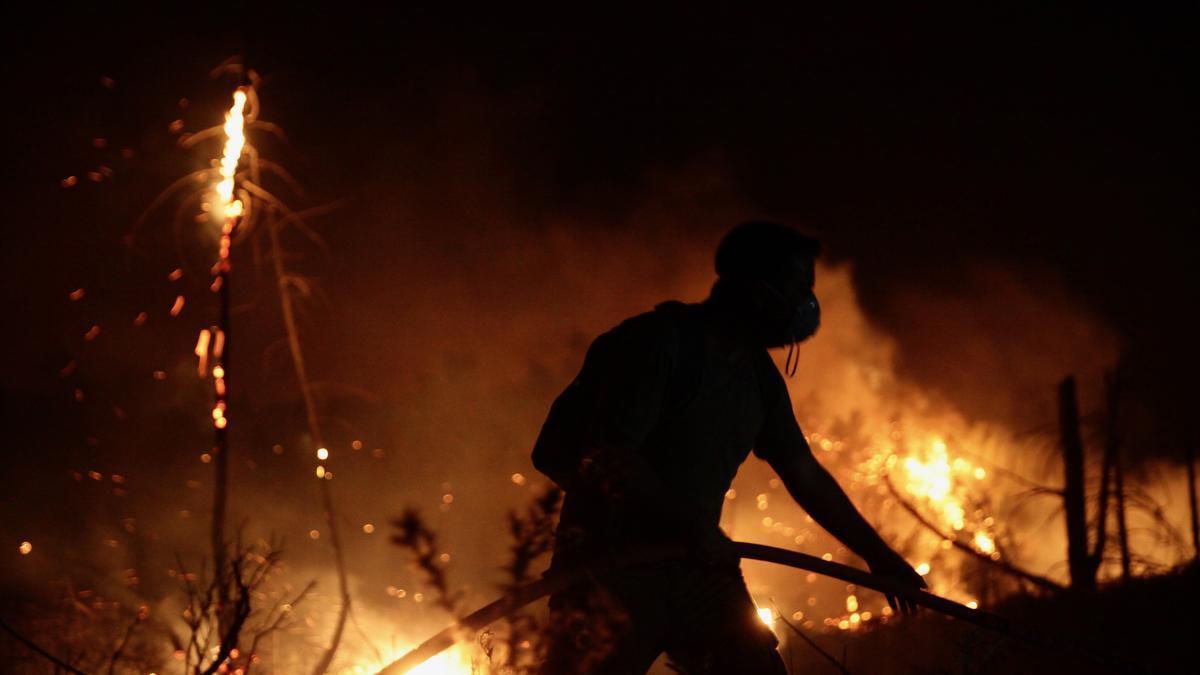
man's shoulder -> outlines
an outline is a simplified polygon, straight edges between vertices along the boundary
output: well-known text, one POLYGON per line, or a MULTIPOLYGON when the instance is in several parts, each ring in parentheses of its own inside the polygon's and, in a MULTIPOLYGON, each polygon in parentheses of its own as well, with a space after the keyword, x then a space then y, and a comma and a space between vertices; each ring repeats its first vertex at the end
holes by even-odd
POLYGON ((687 330, 686 325, 691 315, 692 306, 678 301, 669 301, 658 304, 654 309, 627 318, 601 336, 608 339, 635 347, 674 350, 678 348, 681 333, 687 330))

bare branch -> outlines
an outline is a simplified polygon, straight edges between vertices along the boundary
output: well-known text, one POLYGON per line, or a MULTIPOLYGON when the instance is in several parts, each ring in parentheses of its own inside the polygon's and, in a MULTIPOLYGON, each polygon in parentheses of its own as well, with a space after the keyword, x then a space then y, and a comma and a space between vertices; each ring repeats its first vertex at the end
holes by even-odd
POLYGON ((896 490, 889 476, 885 474, 883 478, 893 498, 915 519, 924 527, 945 541, 950 541, 954 547, 967 553, 979 560, 1005 573, 1029 582, 1044 589, 1057 592, 1064 590, 1061 585, 1042 576, 1034 574, 1009 563, 991 559, 990 556, 977 551, 968 544, 961 541, 955 536, 944 533, 933 523, 926 518, 896 490))

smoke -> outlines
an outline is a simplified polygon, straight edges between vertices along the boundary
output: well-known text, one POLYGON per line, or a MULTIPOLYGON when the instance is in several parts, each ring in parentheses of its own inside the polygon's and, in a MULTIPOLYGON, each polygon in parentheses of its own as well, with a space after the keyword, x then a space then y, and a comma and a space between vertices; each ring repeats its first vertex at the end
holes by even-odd
MULTIPOLYGON (((344 208, 318 225, 328 248, 307 250, 289 265, 314 278, 327 302, 309 305, 301 336, 329 418, 332 481, 358 615, 367 634, 385 649, 406 645, 449 619, 417 599, 419 579, 388 540, 388 521, 408 505, 421 508, 441 534, 452 580, 467 585, 466 606, 489 600, 507 550, 503 514, 527 502, 541 482, 527 456, 551 401, 577 371, 590 340, 616 323, 667 299, 701 301, 713 282, 711 255, 723 232, 742 219, 777 216, 746 195, 722 153, 709 148, 655 163, 638 156, 629 175, 594 183, 556 170, 588 165, 558 138, 535 143, 554 108, 533 90, 498 96, 461 73, 452 73, 452 87, 422 94, 419 111, 328 95, 310 117, 298 111, 314 101, 292 100, 277 116, 304 156, 297 173, 315 192, 344 198, 344 208)), ((880 257, 844 249, 817 273, 825 324, 802 348, 799 375, 789 383, 798 418, 819 455, 867 515, 899 548, 934 565, 935 590, 967 597, 962 559, 916 529, 863 466, 880 452, 924 452, 935 437, 988 473, 976 492, 996 507, 1016 561, 1060 580, 1065 547, 1052 502, 1009 510, 1025 488, 999 476, 999 468, 1054 486, 1061 475, 1053 450, 1054 386, 1065 374, 1081 377, 1084 411, 1098 411, 1100 374, 1114 364, 1120 344, 1112 329, 1055 275, 1022 265, 955 259, 952 281, 930 286, 903 270, 878 268, 880 257), (866 308, 859 295, 862 278, 887 283, 866 308)), ((20 517, 4 519, 10 540, 33 539, 34 555, 1 563, 12 586, 66 574, 93 583, 114 570, 138 568, 143 585, 122 593, 163 597, 178 585, 166 573, 177 550, 194 561, 204 556, 212 468, 198 459, 209 444, 204 397, 191 389, 193 329, 204 325, 202 293, 188 299, 196 326, 162 330, 170 346, 149 353, 105 333, 88 357, 104 364, 102 374, 130 373, 108 392, 127 400, 128 425, 112 421, 103 391, 88 390, 88 414, 59 430, 50 411, 32 419, 59 435, 34 443, 35 430, 16 438, 46 452, 21 457, 4 486, 20 517), (125 475, 128 495, 117 499, 109 482, 65 478, 67 469, 125 475), (156 367, 172 373, 163 385, 148 378, 156 367), (100 436, 100 446, 81 446, 79 436, 100 436), (117 525, 131 515, 139 519, 132 532, 117 525), (43 511, 30 505, 57 502, 67 505, 43 511)), ((236 325, 234 434, 233 522, 245 522, 247 539, 283 536, 287 584, 319 581, 297 641, 318 648, 336 608, 328 533, 313 474, 315 450, 307 438, 287 362, 273 346, 281 332, 269 282, 253 281, 249 252, 243 253, 234 279, 247 301, 236 325)), ((735 536, 854 560, 790 503, 765 466, 751 459, 736 480, 724 523, 735 536)), ((748 576, 755 599, 776 598, 782 607, 820 618, 839 615, 846 589, 751 567, 748 576)), ((346 654, 365 658, 369 651, 358 631, 348 632, 346 654)), ((127 318, 144 307, 111 307, 129 300, 114 296, 104 311, 127 318)), ((64 218, 59 234, 67 239, 78 225, 64 218)), ((828 232, 846 224, 834 220, 815 224, 828 232)))

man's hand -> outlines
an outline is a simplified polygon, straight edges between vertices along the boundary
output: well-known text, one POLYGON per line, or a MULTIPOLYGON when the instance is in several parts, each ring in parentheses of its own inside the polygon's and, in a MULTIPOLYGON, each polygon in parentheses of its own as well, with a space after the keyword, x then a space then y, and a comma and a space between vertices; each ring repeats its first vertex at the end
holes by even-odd
MULTIPOLYGON (((893 551, 889 551, 867 561, 869 567, 872 573, 903 587, 919 590, 927 587, 925 581, 901 556, 893 551)), ((908 615, 914 614, 919 606, 909 600, 885 593, 888 602, 893 611, 908 615)))

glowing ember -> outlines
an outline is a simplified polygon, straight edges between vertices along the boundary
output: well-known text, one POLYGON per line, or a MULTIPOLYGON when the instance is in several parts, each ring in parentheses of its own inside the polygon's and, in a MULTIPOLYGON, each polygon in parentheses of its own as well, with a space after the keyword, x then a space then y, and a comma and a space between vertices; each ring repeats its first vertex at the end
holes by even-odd
POLYGON ((769 627, 772 627, 774 623, 774 616, 772 610, 769 608, 758 608, 757 613, 758 617, 763 624, 769 627))
POLYGON ((27 541, 22 541, 19 546, 18 549, 21 555, 27 555, 31 553, 33 548, 31 542, 27 541))
POLYGON ((984 531, 978 531, 975 535, 975 543, 981 552, 988 554, 995 552, 995 547, 993 539, 984 531))

